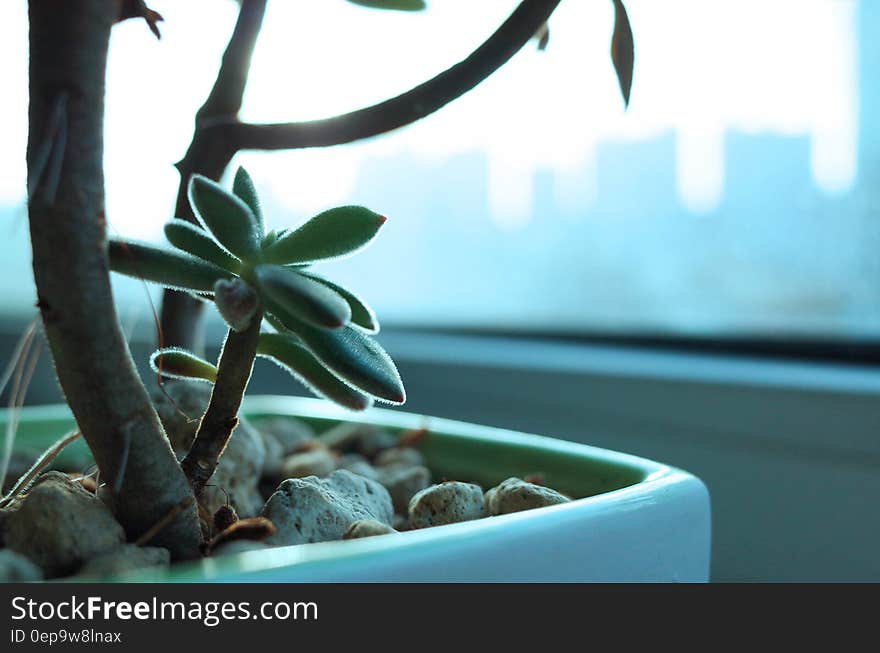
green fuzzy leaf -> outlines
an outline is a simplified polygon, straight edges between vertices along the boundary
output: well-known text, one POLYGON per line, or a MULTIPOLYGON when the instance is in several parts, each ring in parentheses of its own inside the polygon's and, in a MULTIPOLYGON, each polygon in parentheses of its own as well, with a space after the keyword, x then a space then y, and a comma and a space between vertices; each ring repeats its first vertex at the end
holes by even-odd
POLYGON ((185 254, 147 244, 121 240, 111 239, 108 244, 110 270, 146 281, 158 283, 169 288, 207 292, 212 293, 217 280, 232 277, 230 273, 212 264, 185 254))
POLYGON ((359 389, 381 400, 394 404, 404 404, 406 397, 402 381, 392 359, 376 341, 360 330, 349 326, 336 330, 328 330, 317 328, 299 319, 269 300, 266 305, 271 314, 269 320, 272 325, 279 324, 300 338, 307 349, 337 376, 359 389))
POLYGON ((365 7, 380 9, 404 11, 420 11, 426 9, 426 3, 422 0, 349 0, 351 3, 365 7))
POLYGON ((241 269, 240 261, 221 247, 205 230, 189 222, 178 219, 172 219, 165 225, 164 230, 166 237, 170 243, 179 249, 192 255, 215 264, 222 268, 236 274, 241 269))
POLYGON ((284 334, 260 333, 257 354, 270 359, 286 370, 316 394, 355 411, 360 411, 370 407, 373 402, 371 397, 351 387, 333 374, 292 336, 284 334))
POLYGON ((322 277, 301 271, 300 274, 326 286, 340 295, 348 302, 351 310, 351 323, 360 327, 369 333, 379 333, 379 325, 378 320, 374 312, 365 302, 350 291, 322 277))
POLYGON ((349 304, 343 297, 323 284, 302 275, 295 270, 275 265, 257 265, 254 271, 258 292, 265 302, 270 301, 282 307, 284 311, 316 326, 332 329, 341 328, 351 320, 351 310, 349 304))
POLYGON ((261 248, 262 231, 258 226, 257 220, 253 212, 247 204, 215 182, 198 174, 192 176, 188 187, 189 199, 198 218, 209 232, 228 250, 243 260, 255 259, 261 248))
POLYGON ((269 324, 279 333, 280 333, 296 337, 284 324, 280 319, 271 313, 267 312, 264 312, 263 319, 269 324))
POLYGON ((611 46, 611 56, 624 102, 624 106, 628 107, 633 79, 634 57, 634 48, 633 35, 627 12, 622 0, 613 0, 615 12, 615 18, 611 46))
POLYGON ((217 370, 216 366, 183 349, 177 348, 165 348, 154 351, 150 358, 150 365, 153 370, 166 377, 181 379, 194 379, 207 381, 215 384, 217 376, 217 370))
POLYGON ((256 189, 250 176, 243 167, 239 167, 235 175, 232 189, 234 194, 246 204, 251 210, 256 220, 260 235, 264 234, 264 220, 260 203, 256 189))
POLYGON ((272 263, 282 264, 303 263, 338 257, 351 253, 364 246, 374 238, 386 218, 364 207, 356 206, 344 206, 331 209, 317 215, 295 230, 280 235, 273 244, 264 250, 263 260, 272 263))

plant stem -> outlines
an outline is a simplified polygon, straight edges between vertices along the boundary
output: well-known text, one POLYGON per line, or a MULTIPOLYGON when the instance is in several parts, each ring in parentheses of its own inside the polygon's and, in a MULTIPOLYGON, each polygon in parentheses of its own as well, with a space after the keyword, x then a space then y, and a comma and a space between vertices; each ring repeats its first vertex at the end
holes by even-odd
POLYGON ((203 417, 190 450, 181 465, 195 492, 198 496, 214 472, 232 433, 238 423, 238 411, 250 378, 256 353, 262 319, 261 309, 252 318, 251 324, 244 332, 229 331, 221 352, 216 379, 207 411, 203 417))
MULTIPOLYGON (((344 144, 393 130, 424 118, 472 89, 512 58, 546 22, 561 0, 523 0, 500 27, 465 59, 423 83, 397 96, 374 105, 326 119, 298 123, 258 124, 242 123, 237 116, 240 106, 253 48, 261 26, 262 14, 258 4, 265 4, 265 0, 243 0, 238 22, 225 54, 220 73, 209 98, 198 114, 199 118, 190 148, 178 165, 181 175, 176 211, 176 217, 195 221, 187 201, 186 184, 194 171, 218 181, 236 153, 242 150, 266 150, 295 149, 344 144)), ((169 290, 163 296, 161 323, 163 338, 162 345, 183 347, 197 353, 203 352, 202 302, 185 293, 169 290)))
POLYGON ((507 62, 534 37, 535 33, 543 26, 562 0, 523 0, 504 23, 484 42, 463 60, 421 84, 397 96, 367 107, 329 118, 303 122, 260 124, 245 123, 235 120, 206 126, 206 131, 221 131, 228 146, 239 150, 282 150, 332 146, 349 143, 388 132, 413 123, 435 112, 476 87, 507 62))
MULTIPOLYGON (((109 279, 104 208, 103 145, 104 85, 110 31, 120 9, 117 0, 83 0, 63 6, 55 0, 30 0, 29 5, 30 35, 30 95, 28 149, 28 203, 34 274, 40 311, 62 390, 104 479, 108 479, 110 496, 117 517, 131 537, 138 536, 192 493, 136 370, 117 319, 109 279)), ((174 559, 197 557, 201 536, 195 506, 182 512, 157 538, 157 544, 169 548, 174 559)))

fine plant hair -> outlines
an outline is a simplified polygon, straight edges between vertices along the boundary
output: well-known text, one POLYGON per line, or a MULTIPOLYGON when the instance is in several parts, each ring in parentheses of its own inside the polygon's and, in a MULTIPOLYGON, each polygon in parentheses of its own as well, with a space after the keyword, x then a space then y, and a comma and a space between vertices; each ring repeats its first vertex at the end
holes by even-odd
MULTIPOLYGON (((180 176, 176 207, 166 233, 178 252, 107 239, 103 163, 104 99, 109 38, 113 25, 128 18, 142 19, 157 37, 161 17, 141 0, 80 0, 60 10, 58 0, 29 0, 29 97, 27 163, 28 214, 37 305, 61 390, 105 482, 103 494, 132 542, 149 535, 150 544, 168 548, 174 560, 196 558, 203 550, 196 497, 213 471, 237 422, 238 410, 256 355, 270 357, 325 397, 358 410, 376 399, 400 404, 406 398, 394 365, 370 335, 379 327, 374 315, 357 296, 303 267, 312 261, 350 252, 369 241, 385 220, 363 207, 338 207, 291 232, 264 233, 253 186, 241 170, 230 194, 217 184, 236 153, 245 150, 296 149, 344 144, 393 130, 424 118, 480 84, 539 33, 541 47, 547 46, 547 23, 560 0, 522 0, 503 24, 465 59, 410 90, 382 102, 330 118, 299 123, 251 124, 238 119, 252 55, 265 13, 267 0, 239 0, 239 15, 210 94, 196 115, 192 142, 177 166, 180 176), (117 270, 167 285, 160 318, 165 343, 179 349, 159 349, 152 362, 162 373, 201 378, 214 384, 210 403, 189 454, 179 463, 135 366, 115 310, 109 276, 110 261, 117 270), (202 359, 201 305, 212 300, 230 327, 217 366, 202 359)), ((612 0, 616 14, 611 54, 626 102, 632 78, 632 38, 622 0, 612 0)), ((424 0, 349 0, 355 4, 397 10, 422 10, 424 0)))
POLYGON ((358 295, 309 270, 312 263, 349 255, 371 242, 387 218, 361 206, 341 206, 322 212, 295 229, 266 232, 260 204, 252 180, 244 168, 238 168, 231 192, 199 174, 191 178, 188 194, 201 228, 181 220, 172 220, 165 225, 165 235, 175 250, 113 238, 109 243, 109 266, 115 271, 192 293, 203 300, 213 301, 229 329, 216 365, 180 347, 160 348, 151 357, 151 366, 162 376, 206 381, 213 384, 211 399, 182 468, 198 494, 213 473, 237 421, 237 414, 257 355, 266 357, 285 369, 315 393, 354 411, 365 410, 376 400, 397 404, 405 403, 405 389, 392 359, 371 336, 380 330, 374 311, 358 295), (264 321, 275 328, 270 333, 260 329, 264 321))

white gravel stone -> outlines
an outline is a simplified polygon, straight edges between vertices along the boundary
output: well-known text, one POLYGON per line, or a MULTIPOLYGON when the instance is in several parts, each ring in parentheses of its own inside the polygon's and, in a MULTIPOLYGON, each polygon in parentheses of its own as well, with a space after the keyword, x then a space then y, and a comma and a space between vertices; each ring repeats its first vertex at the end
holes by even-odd
POLYGON ((352 524, 344 534, 343 539, 354 539, 396 533, 395 529, 384 523, 369 519, 364 520, 360 520, 352 524))
POLYGON ((485 495, 485 505, 488 515, 500 515, 570 502, 571 499, 550 488, 528 482, 516 477, 510 477, 497 486, 487 491, 485 495))
POLYGON ((431 482, 431 472, 425 467, 421 466, 405 467, 394 466, 390 468, 380 468, 379 482, 388 490, 396 513, 406 514, 411 500, 415 494, 429 486, 431 482))
POLYGON ((313 476, 284 480, 266 504, 261 514, 273 522, 278 531, 265 542, 274 545, 286 545, 339 540, 354 522, 365 519, 372 519, 390 526, 393 518, 392 501, 386 489, 378 483, 344 470, 336 470, 324 479, 313 476))
POLYGON ((425 466, 425 460, 423 455, 418 450, 411 447, 392 447, 381 452, 376 456, 375 465, 379 467, 406 466, 406 467, 425 466))
POLYGON ((365 457, 359 454, 353 453, 348 454, 344 454, 337 459, 336 464, 337 469, 344 469, 373 480, 379 480, 379 471, 371 465, 365 457))
POLYGON ((415 529, 448 524, 478 519, 484 515, 483 490, 478 485, 455 481, 449 481, 437 485, 433 485, 420 491, 411 499, 408 512, 410 526, 415 529))
POLYGON ((342 453, 358 453, 371 460, 382 451, 394 446, 397 441, 390 433, 375 425, 350 422, 342 422, 320 434, 319 439, 328 447, 342 453))
POLYGON ((257 425, 259 431, 274 438, 280 444, 283 455, 289 454, 314 441, 316 437, 314 429, 308 423, 293 417, 276 417, 260 420, 257 425))
POLYGON ((41 568, 47 577, 69 574, 90 559, 119 547, 125 542, 124 530, 104 503, 61 472, 49 472, 42 475, 35 486, 22 498, 17 500, 8 508, 2 522, 2 539, 6 547, 27 557, 41 568))
POLYGON ((336 469, 336 461, 333 455, 326 448, 320 448, 302 453, 295 453, 285 458, 282 464, 281 471, 282 478, 299 478, 309 476, 324 476, 336 469))

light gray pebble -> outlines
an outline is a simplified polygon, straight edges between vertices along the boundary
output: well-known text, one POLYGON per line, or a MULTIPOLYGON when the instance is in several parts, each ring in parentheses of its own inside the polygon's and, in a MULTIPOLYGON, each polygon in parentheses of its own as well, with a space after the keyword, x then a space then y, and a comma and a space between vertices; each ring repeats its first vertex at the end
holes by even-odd
POLYGON ((331 452, 322 447, 314 450, 290 455, 284 459, 281 470, 282 478, 297 478, 309 476, 325 476, 335 469, 336 461, 331 452))
POLYGON ((393 516, 392 502, 387 490, 380 484, 346 470, 336 470, 324 479, 315 476, 288 479, 282 482, 266 503, 261 514, 272 521, 277 530, 266 542, 273 545, 286 545, 339 540, 354 522, 364 519, 377 520, 390 526, 393 516))
POLYGON ((343 539, 347 540, 389 534, 397 532, 392 526, 372 519, 365 519, 353 523, 343 535, 343 539))
POLYGON ((528 482, 516 477, 510 477, 497 486, 487 491, 485 497, 485 505, 489 515, 500 515, 570 502, 571 499, 550 488, 528 482))
POLYGON ((478 519, 484 515, 483 490, 478 485, 456 481, 449 481, 437 485, 433 485, 420 491, 411 499, 408 512, 410 526, 415 529, 448 524, 478 519))
POLYGON ((352 422, 342 422, 320 434, 319 439, 328 447, 342 453, 358 453, 371 460, 382 451, 395 445, 396 439, 388 432, 375 425, 352 422))
POLYGON ((315 440, 315 431, 310 425, 303 421, 293 417, 274 417, 258 421, 257 427, 262 433, 274 439, 280 447, 283 455, 293 453, 315 440))
POLYGON ((337 469, 346 469, 356 474, 375 480, 379 480, 379 471, 374 468, 364 456, 354 453, 344 454, 337 459, 336 464, 337 469))
POLYGON ((121 546, 125 541, 125 533, 106 505, 63 473, 54 471, 43 474, 25 496, 17 500, 7 509, 2 523, 3 531, 2 538, 7 548, 24 555, 41 567, 47 578, 70 573, 92 558, 121 546))
POLYGON ((415 494, 429 486, 431 482, 431 475, 429 470, 424 466, 402 467, 395 466, 390 468, 380 468, 379 480, 389 493, 396 513, 406 514, 411 500, 415 494))
POLYGON ((404 466, 425 466, 425 461, 424 456, 417 449, 410 447, 392 447, 381 452, 376 456, 375 465, 379 467, 404 466))

